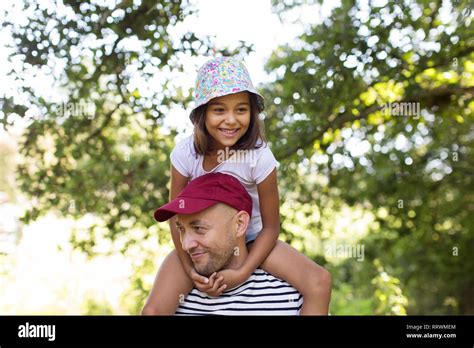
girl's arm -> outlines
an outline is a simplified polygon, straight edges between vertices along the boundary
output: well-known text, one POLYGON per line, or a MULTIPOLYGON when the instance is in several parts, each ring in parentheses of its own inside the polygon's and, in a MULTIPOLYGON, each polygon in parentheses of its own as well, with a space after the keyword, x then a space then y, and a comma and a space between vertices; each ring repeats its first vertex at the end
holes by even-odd
MULTIPOLYGON (((176 221, 176 216, 173 216, 169 221, 172 238, 177 252, 183 266, 189 276, 193 267, 192 261, 188 254, 182 249, 179 232, 176 226, 175 219, 176 221)), ((182 190, 188 183, 188 178, 181 175, 171 164, 171 177, 170 194, 169 201, 173 200, 182 190)))
POLYGON ((267 178, 257 186, 259 198, 262 223, 262 230, 254 242, 249 254, 242 267, 242 272, 245 276, 244 281, 252 274, 254 270, 260 266, 270 253, 274 247, 278 238, 280 230, 279 207, 279 195, 278 190, 276 168, 267 177, 267 178))
POLYGON ((229 288, 233 288, 241 284, 247 280, 257 267, 261 265, 273 249, 278 238, 279 232, 279 197, 277 183, 276 169, 274 169, 266 179, 257 186, 258 190, 262 223, 262 229, 249 251, 249 254, 240 269, 236 270, 228 269, 222 270, 217 273, 217 277, 223 277, 222 283, 229 288))

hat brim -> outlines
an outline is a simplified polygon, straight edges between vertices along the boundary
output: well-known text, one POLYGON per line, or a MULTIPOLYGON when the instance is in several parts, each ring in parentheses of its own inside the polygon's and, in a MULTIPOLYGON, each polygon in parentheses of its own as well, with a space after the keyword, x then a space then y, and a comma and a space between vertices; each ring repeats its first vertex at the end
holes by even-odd
POLYGON ((165 221, 178 214, 193 214, 201 211, 208 208, 215 204, 219 201, 211 200, 201 199, 182 197, 177 197, 177 198, 166 204, 157 209, 154 213, 154 217, 156 221, 161 222, 165 221))

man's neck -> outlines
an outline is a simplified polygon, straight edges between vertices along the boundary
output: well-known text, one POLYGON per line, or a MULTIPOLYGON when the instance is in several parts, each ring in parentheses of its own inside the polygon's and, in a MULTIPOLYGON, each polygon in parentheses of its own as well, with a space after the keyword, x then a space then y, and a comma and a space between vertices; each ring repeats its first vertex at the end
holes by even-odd
POLYGON ((235 269, 233 270, 239 269, 242 267, 248 255, 248 251, 244 241, 242 243, 237 244, 239 245, 234 248, 234 254, 229 264, 226 268, 231 269, 235 269))

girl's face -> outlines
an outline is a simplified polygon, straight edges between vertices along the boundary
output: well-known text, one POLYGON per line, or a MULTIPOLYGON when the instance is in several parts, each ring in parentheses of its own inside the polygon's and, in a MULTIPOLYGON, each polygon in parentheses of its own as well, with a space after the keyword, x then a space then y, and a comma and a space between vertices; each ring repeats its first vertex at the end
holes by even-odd
POLYGON ((245 134, 249 127, 250 119, 250 104, 249 95, 246 91, 215 98, 209 102, 205 116, 205 125, 212 138, 212 144, 215 149, 222 149, 235 145, 240 138, 245 134))

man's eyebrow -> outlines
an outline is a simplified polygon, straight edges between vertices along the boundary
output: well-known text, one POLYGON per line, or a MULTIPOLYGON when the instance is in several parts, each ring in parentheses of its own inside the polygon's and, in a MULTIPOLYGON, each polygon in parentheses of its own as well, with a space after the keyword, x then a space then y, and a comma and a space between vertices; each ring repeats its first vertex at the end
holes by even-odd
POLYGON ((189 223, 189 225, 193 226, 194 225, 202 225, 209 226, 205 221, 201 220, 197 219, 199 220, 194 220, 189 223))

